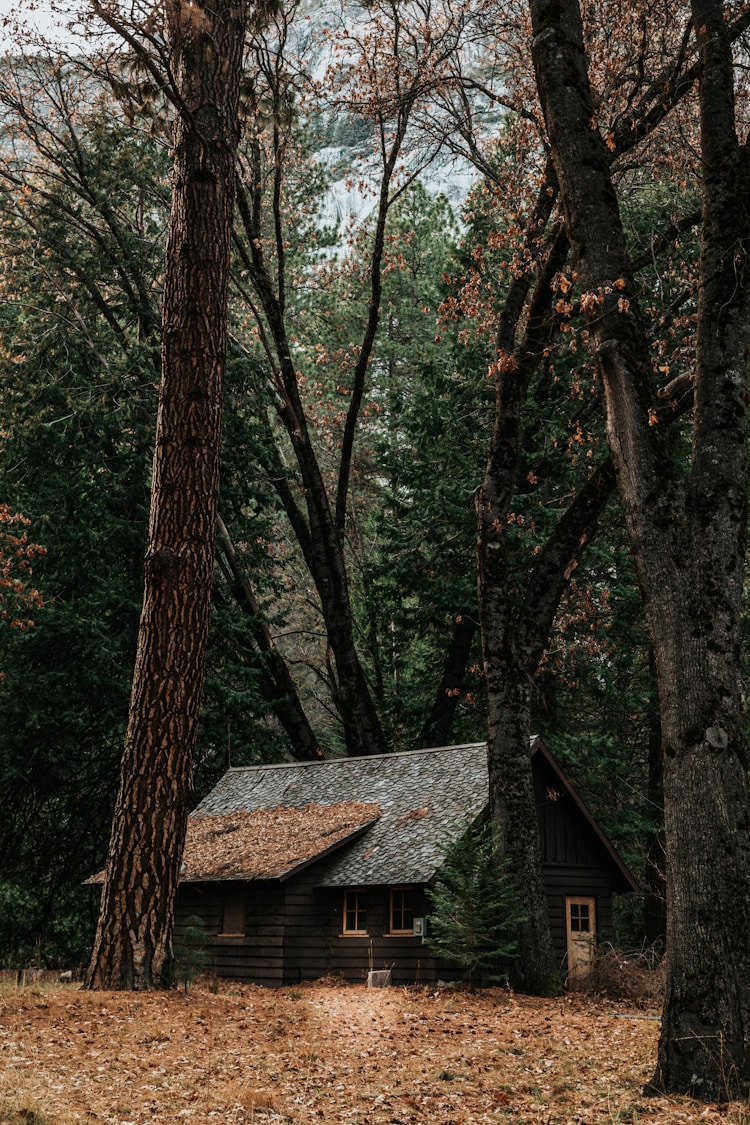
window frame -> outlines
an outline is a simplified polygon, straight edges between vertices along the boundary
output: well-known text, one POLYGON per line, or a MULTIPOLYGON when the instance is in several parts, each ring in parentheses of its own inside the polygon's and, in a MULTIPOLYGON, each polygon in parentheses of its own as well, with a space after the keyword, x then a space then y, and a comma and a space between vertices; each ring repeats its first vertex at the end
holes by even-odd
POLYGON ((218 937, 245 937, 247 929, 247 897, 245 884, 241 882, 233 883, 227 880, 222 889, 221 910, 218 937), (239 921, 242 928, 228 928, 228 926, 239 921))
POLYGON ((344 891, 342 917, 342 937, 369 937, 369 931, 366 927, 370 908, 369 895, 369 890, 364 889, 349 888, 344 891), (348 915, 354 913, 355 928, 348 928, 348 915), (365 929, 359 925, 362 914, 364 917, 365 929), (349 904, 353 897, 353 906, 349 904))
POLYGON ((417 915, 415 888, 409 885, 391 887, 389 895, 389 925, 388 936, 414 936, 414 919, 417 915), (404 916, 407 911, 411 913, 412 922, 409 927, 403 926, 404 916), (402 926, 397 928, 394 924, 394 913, 400 913, 402 926), (394 900, 396 895, 401 895, 401 903, 398 909, 394 911, 394 900), (407 906, 407 896, 411 904, 407 906))

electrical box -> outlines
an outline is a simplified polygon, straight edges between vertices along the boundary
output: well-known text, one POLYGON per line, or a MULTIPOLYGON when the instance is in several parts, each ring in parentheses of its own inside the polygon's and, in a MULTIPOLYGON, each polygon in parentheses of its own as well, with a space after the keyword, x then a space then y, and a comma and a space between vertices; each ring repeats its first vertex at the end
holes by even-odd
POLYGON ((422 917, 415 917, 413 921, 413 935, 421 937, 424 941, 427 931, 426 918, 422 917))

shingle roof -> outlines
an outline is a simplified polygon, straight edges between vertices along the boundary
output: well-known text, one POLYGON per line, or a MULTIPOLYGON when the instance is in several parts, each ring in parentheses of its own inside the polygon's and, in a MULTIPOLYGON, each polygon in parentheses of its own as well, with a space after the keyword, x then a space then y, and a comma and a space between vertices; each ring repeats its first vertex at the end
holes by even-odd
POLYGON ((180 882, 201 882, 227 878, 248 880, 285 879, 303 867, 329 853, 358 834, 381 815, 379 806, 356 801, 349 801, 323 806, 312 803, 302 808, 243 809, 222 815, 194 815, 189 818, 180 882))
POLYGON ((378 805, 382 815, 357 838, 320 863, 318 883, 323 886, 355 886, 430 882, 440 865, 448 834, 468 819, 474 820, 488 804, 487 751, 483 743, 455 747, 407 752, 381 756, 230 769, 196 809, 191 817, 228 815, 242 810, 303 808, 311 803, 325 807, 342 802, 368 802, 378 805))

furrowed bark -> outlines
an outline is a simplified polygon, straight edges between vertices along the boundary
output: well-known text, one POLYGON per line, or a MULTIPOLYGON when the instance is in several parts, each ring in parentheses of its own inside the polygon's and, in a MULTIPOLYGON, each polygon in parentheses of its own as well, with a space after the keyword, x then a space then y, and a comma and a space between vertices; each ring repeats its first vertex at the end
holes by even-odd
MULTIPOLYGON (((551 303, 551 279, 564 262, 568 247, 565 235, 557 231, 546 246, 547 256, 535 286, 526 336, 517 350, 513 343, 534 277, 532 269, 512 281, 502 312, 497 337, 496 413, 485 476, 476 498, 478 585, 483 660, 488 696, 488 757, 491 816, 503 845, 526 918, 519 940, 514 976, 523 987, 536 993, 554 990, 558 973, 549 925, 529 749, 532 679, 536 667, 528 669, 515 647, 519 622, 509 591, 508 572, 507 516, 517 480, 524 405, 529 381, 541 354, 540 339, 546 334, 551 303)), ((529 248, 534 247, 534 236, 549 217, 554 199, 554 172, 548 165, 529 232, 529 248)))
POLYGON ((226 313, 234 190, 234 169, 239 131, 237 110, 246 14, 245 0, 217 0, 206 8, 177 0, 167 6, 175 80, 183 110, 175 124, 173 188, 162 319, 162 368, 143 603, 127 733, 98 927, 86 984, 89 988, 146 989, 169 983, 173 911, 183 848, 199 709, 202 692, 212 584, 226 335, 226 313))

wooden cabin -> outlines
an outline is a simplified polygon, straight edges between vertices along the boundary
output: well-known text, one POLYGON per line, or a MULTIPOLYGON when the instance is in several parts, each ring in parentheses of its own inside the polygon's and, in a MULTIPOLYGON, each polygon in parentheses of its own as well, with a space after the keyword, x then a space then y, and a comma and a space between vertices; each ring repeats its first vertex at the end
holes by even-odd
MULTIPOLYGON (((204 934, 209 968, 219 976, 277 986, 332 974, 362 982, 371 970, 391 969, 394 983, 427 982, 461 975, 435 958, 424 939, 429 923, 429 903, 424 890, 434 882, 450 830, 484 816, 488 805, 488 773, 484 743, 379 756, 230 769, 190 816, 176 915, 175 944, 184 942, 188 930, 199 924, 204 934)), ((636 883, 542 741, 532 740, 532 762, 552 934, 562 975, 571 978, 585 974, 596 942, 612 935, 612 893, 637 890, 636 883)))

